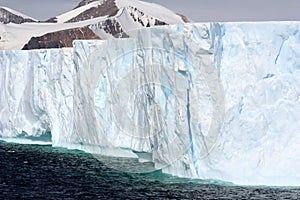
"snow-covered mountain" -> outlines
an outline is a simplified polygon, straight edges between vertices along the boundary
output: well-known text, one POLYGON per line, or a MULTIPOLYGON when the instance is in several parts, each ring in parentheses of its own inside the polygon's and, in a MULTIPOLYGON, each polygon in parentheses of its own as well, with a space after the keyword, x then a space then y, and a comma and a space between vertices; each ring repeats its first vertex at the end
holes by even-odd
POLYGON ((107 39, 113 37, 129 37, 135 30, 146 27, 150 27, 160 25, 181 24, 189 21, 187 17, 177 14, 170 10, 157 4, 144 2, 137 0, 84 0, 72 10, 63 14, 54 17, 44 22, 34 23, 12 24, 0 24, 0 49, 28 49, 51 48, 71 47, 74 39, 107 39))
POLYGON ((9 8, 5 7, 0 7, 0 22, 5 23, 3 24, 12 23, 19 24, 27 22, 36 22, 37 20, 24 14, 9 8))
POLYGON ((82 21, 102 16, 112 16, 116 15, 119 9, 116 5, 115 0, 83 0, 81 3, 72 10, 55 17, 49 19, 47 22, 68 23, 82 21))

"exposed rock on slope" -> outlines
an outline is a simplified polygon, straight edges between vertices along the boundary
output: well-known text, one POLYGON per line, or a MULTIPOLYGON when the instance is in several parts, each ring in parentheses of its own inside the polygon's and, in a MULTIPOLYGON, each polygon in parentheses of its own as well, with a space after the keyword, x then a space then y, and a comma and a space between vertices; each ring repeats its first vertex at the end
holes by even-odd
MULTIPOLYGON (((134 31, 143 28, 161 25, 180 24, 190 21, 186 17, 175 13, 168 9, 157 4, 150 3, 137 0, 83 0, 72 10, 61 15, 53 17, 43 23, 27 23, 18 25, 14 24, 0 24, 0 49, 26 49, 49 48, 53 48, 72 47, 72 41, 76 39, 104 39, 126 37, 134 36, 134 31)), ((18 22, 22 22, 21 18, 18 22)))
POLYGON ((87 27, 81 27, 83 28, 78 28, 70 29, 59 31, 53 33, 49 33, 39 37, 32 37, 28 43, 23 47, 23 50, 36 49, 57 48, 67 47, 71 47, 72 45, 73 40, 78 39, 101 39, 96 35, 87 27))
POLYGON ((30 17, 18 12, 8 8, 4 7, 0 7, 0 22, 1 22, 5 24, 12 23, 19 24, 27 22, 35 22, 36 20, 30 17))

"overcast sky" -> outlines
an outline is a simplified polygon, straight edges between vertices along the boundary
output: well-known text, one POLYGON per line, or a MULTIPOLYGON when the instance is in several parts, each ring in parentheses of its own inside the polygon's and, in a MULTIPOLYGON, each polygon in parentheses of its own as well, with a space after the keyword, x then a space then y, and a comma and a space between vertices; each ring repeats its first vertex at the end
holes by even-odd
MULTIPOLYGON (((158 3, 165 6, 174 11, 185 15, 194 21, 202 22, 205 21, 245 21, 268 20, 296 20, 300 21, 300 0, 145 0, 145 1, 158 3)), ((44 20, 62 13, 75 7, 81 0, 0 0, 0 6, 6 6, 24 13, 40 20, 44 20)))

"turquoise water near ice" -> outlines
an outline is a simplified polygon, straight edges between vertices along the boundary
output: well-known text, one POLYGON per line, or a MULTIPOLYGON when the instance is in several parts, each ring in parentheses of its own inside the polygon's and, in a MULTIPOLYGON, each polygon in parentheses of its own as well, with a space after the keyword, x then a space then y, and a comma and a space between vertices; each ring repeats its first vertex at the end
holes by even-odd
MULTIPOLYGON (((50 145, 29 145, 0 142, 0 199, 31 199, 35 198, 50 199, 159 199, 300 199, 300 188, 292 187, 254 187, 236 186, 230 183, 221 182, 213 180, 195 180, 179 178, 164 174, 160 171, 156 171, 148 173, 127 173, 110 167, 113 158, 104 157, 100 160, 93 155, 77 150, 69 150, 61 148, 54 148, 50 145)), ((124 160, 123 165, 118 169, 127 168, 131 165, 132 161, 128 160, 124 160)))

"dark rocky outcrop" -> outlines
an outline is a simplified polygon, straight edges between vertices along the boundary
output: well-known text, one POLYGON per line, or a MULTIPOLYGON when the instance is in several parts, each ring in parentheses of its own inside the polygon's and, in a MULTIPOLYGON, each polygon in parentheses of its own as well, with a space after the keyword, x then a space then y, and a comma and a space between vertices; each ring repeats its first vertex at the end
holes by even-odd
POLYGON ((5 9, 0 7, 0 22, 1 22, 5 24, 12 23, 19 24, 27 22, 36 22, 33 20, 28 18, 24 18, 20 16, 14 14, 10 12, 5 9))
POLYGON ((182 20, 186 23, 192 22, 187 18, 187 17, 181 14, 177 13, 175 13, 179 16, 180 16, 182 20))
POLYGON ((68 47, 72 47, 72 44, 73 40, 78 39, 101 39, 96 35, 87 27, 80 27, 82 28, 77 28, 64 30, 56 32, 46 34, 42 36, 38 37, 32 37, 28 43, 23 47, 23 50, 37 49, 46 48, 57 48, 68 47))
POLYGON ((117 13, 119 9, 118 8, 116 5, 114 0, 105 0, 102 4, 97 7, 94 7, 89 9, 77 16, 66 22, 76 22, 86 20, 93 18, 104 16, 115 16, 117 13))
MULTIPOLYGON (((93 7, 83 12, 71 19, 66 22, 66 23, 77 22, 86 20, 98 17, 105 16, 115 16, 119 10, 115 3, 115 0, 104 0, 102 4, 96 7, 93 7)), ((90 3, 95 1, 97 0, 83 0, 77 7, 73 8, 75 9, 90 3)), ((56 17, 53 17, 49 19, 45 22, 50 22, 54 23, 58 21, 57 20, 56 17)))
POLYGON ((53 17, 49 19, 44 22, 51 23, 56 23, 57 22, 57 18, 55 17, 53 17))
POLYGON ((100 1, 98 0, 84 0, 80 2, 74 9, 81 7, 95 1, 100 1))

